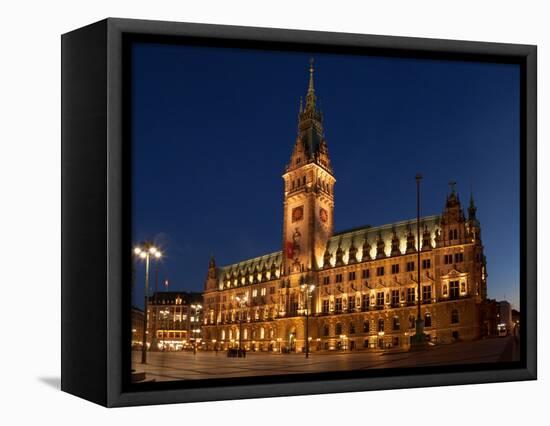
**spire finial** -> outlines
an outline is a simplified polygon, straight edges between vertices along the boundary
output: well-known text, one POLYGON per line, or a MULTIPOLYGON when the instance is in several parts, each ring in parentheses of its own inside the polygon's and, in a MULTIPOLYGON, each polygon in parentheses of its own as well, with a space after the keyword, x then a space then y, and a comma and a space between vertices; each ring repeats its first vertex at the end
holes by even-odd
POLYGON ((313 82, 314 64, 314 59, 315 58, 311 57, 309 62, 310 64, 309 70, 310 74, 310 80, 309 89, 312 90, 313 90, 313 82))
POLYGON ((455 192, 456 181, 451 181, 453 180, 449 181, 449 186, 451 190, 451 194, 454 194, 455 192))
POLYGON ((310 72, 308 89, 306 97, 306 110, 309 108, 315 109, 315 105, 316 101, 314 85, 314 65, 313 67, 314 59, 310 57, 310 61, 309 74, 310 72))

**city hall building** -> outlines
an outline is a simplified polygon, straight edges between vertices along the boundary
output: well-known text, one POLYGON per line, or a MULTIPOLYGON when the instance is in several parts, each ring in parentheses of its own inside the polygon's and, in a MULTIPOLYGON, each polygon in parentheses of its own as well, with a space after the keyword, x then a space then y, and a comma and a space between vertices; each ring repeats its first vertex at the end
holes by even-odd
POLYGON ((487 326, 483 308, 487 293, 485 260, 475 206, 472 197, 465 215, 458 195, 452 184, 441 215, 420 217, 420 236, 417 235, 416 218, 386 225, 358 228, 343 232, 334 232, 335 175, 331 163, 323 129, 323 116, 316 103, 312 65, 305 105, 300 105, 298 134, 284 175, 284 210, 282 250, 219 268, 211 258, 203 295, 203 349, 227 349, 241 345, 248 350, 302 352, 308 337, 310 351, 407 348, 414 333, 419 298, 427 338, 433 342, 476 339, 485 333, 487 326), (418 268, 421 274, 420 293, 417 280, 418 268))

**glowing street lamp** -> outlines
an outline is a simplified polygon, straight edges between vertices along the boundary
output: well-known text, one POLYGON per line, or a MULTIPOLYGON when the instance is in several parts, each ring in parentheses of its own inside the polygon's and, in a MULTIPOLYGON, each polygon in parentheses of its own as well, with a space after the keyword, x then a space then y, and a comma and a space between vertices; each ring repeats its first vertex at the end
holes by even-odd
POLYGON ((305 283, 300 286, 304 293, 305 299, 305 313, 306 317, 305 332, 305 357, 309 359, 309 311, 310 301, 311 295, 315 289, 315 285, 311 284, 311 286, 305 283))
POLYGON ((147 344, 148 302, 149 284, 149 280, 150 258, 159 259, 162 257, 162 252, 151 243, 147 241, 137 246, 133 250, 135 256, 145 261, 145 281, 144 304, 144 324, 142 340, 142 364, 147 363, 147 344))
MULTIPOLYGON (((192 308, 194 312, 193 321, 196 325, 197 322, 200 325, 199 315, 200 317, 200 310, 202 309, 202 305, 198 304, 193 304, 189 306, 192 308)), ((192 330, 192 334, 194 343, 193 350, 195 355, 196 354, 197 346, 197 340, 196 333, 200 333, 200 329, 195 328, 192 330)))
POLYGON ((244 296, 238 296, 237 295, 236 300, 239 305, 239 354, 241 354, 242 348, 242 319, 243 307, 246 306, 248 299, 247 295, 242 295, 244 296))
POLYGON ((417 208, 417 316, 415 326, 416 331, 412 344, 411 349, 417 350, 426 348, 426 338, 424 332, 424 323, 421 312, 421 263, 421 245, 420 222, 420 183, 422 179, 421 173, 415 176, 416 182, 417 208))

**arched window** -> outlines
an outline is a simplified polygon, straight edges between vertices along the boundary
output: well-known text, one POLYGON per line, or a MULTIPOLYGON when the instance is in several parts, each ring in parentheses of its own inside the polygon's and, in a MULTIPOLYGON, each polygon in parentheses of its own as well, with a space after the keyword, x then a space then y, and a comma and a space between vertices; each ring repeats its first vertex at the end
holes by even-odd
POLYGON ((424 320, 425 324, 425 327, 430 327, 432 324, 432 319, 430 314, 426 312, 424 320))
POLYGON ((451 315, 451 323, 454 324, 458 323, 459 321, 459 315, 458 311, 459 310, 453 309, 451 315))
POLYGON ((380 318, 378 321, 378 332, 384 332, 384 319, 380 318))

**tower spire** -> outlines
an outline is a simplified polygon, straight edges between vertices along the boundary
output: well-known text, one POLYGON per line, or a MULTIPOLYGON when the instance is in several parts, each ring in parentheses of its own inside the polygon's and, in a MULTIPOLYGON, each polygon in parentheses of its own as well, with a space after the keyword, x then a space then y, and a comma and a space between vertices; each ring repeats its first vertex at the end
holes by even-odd
POLYGON ((306 110, 311 109, 315 110, 316 104, 316 100, 314 84, 314 59, 310 57, 309 76, 309 80, 308 89, 306 97, 306 110))
POLYGON ((471 190, 470 196, 470 200, 468 210, 469 216, 469 220, 472 221, 476 220, 476 213, 477 209, 475 205, 473 195, 473 191, 471 190))

